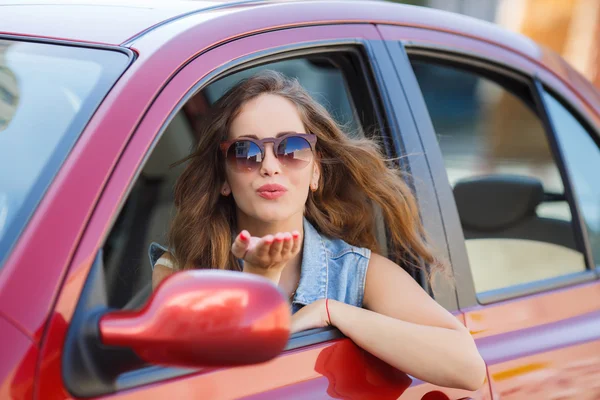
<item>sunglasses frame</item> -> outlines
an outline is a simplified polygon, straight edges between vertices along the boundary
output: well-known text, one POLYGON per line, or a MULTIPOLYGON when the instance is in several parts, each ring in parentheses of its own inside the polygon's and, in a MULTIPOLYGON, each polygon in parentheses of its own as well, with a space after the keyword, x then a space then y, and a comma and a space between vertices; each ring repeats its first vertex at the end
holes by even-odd
POLYGON ((274 154, 277 159, 278 157, 276 149, 283 141, 291 137, 299 137, 306 140, 309 144, 314 155, 316 151, 315 147, 317 140, 317 136, 309 133, 304 133, 288 132, 278 137, 270 137, 262 139, 256 139, 249 137, 242 137, 220 142, 220 148, 223 153, 223 155, 227 160, 227 153, 231 145, 239 141, 249 141, 257 145, 261 151, 262 159, 264 160, 266 150, 264 145, 267 143, 273 143, 274 154))

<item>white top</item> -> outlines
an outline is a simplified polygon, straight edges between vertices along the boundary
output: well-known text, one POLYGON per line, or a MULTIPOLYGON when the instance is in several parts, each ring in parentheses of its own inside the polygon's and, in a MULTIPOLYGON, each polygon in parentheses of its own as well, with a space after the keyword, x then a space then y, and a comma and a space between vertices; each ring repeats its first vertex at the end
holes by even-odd
POLYGON ((160 265, 173 269, 174 265, 172 261, 165 256, 162 256, 156 261, 155 266, 160 265))

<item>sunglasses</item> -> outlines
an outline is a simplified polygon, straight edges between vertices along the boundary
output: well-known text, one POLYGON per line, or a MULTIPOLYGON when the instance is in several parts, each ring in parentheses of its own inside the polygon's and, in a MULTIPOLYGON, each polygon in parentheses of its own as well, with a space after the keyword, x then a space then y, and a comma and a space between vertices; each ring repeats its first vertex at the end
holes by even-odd
POLYGON ((317 137, 313 134, 303 134, 291 132, 277 137, 272 137, 261 139, 256 139, 245 137, 221 142, 220 147, 228 165, 234 170, 238 172, 250 172, 259 168, 265 156, 265 143, 273 143, 274 154, 281 164, 290 169, 298 170, 307 166, 313 158, 317 137))

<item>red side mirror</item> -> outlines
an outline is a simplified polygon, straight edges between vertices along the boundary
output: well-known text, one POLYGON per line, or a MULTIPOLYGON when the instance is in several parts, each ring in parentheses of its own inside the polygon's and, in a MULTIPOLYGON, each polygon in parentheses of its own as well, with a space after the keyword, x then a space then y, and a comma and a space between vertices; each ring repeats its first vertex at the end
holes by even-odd
POLYGON ((258 363, 272 359, 282 351, 288 340, 290 329, 291 313, 289 304, 278 288, 269 281, 254 275, 238 272, 214 270, 192 270, 175 273, 159 285, 145 306, 139 311, 116 311, 104 315, 99 322, 100 337, 103 344, 130 348, 141 358, 149 363, 182 367, 230 366, 258 363))

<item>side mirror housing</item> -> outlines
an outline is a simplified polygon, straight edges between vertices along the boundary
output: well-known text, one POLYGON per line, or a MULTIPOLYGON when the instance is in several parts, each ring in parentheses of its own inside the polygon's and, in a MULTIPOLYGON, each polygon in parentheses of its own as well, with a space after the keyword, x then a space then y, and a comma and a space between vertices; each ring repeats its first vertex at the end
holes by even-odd
POLYGON ((131 348, 142 360, 148 363, 179 367, 201 367, 234 366, 265 362, 277 356, 285 347, 290 333, 291 313, 289 304, 279 289, 269 281, 257 276, 238 272, 217 270, 189 270, 175 273, 163 281, 156 289, 144 307, 134 311, 114 311, 103 315, 99 321, 99 332, 101 344, 131 348))

